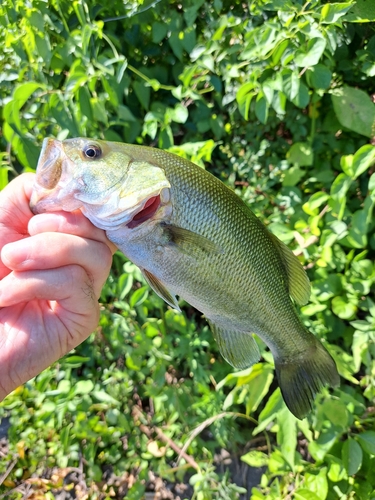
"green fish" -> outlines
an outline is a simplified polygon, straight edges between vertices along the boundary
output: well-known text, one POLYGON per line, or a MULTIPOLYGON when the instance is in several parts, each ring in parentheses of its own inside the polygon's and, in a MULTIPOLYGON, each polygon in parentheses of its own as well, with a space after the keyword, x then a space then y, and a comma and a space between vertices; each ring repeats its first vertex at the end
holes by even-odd
POLYGON ((150 287, 172 307, 179 310, 177 294, 205 315, 224 359, 237 369, 245 369, 258 361, 260 356, 253 332, 265 342, 273 354, 277 376, 283 397, 290 411, 299 419, 304 418, 312 408, 314 397, 324 385, 338 386, 339 377, 334 361, 322 344, 301 322, 293 302, 303 306, 311 295, 309 280, 297 257, 271 233, 236 194, 211 174, 192 163, 173 154, 147 147, 80 138, 61 141, 45 139, 38 164, 35 185, 30 204, 34 213, 80 210, 97 227, 105 230, 108 238, 132 261, 139 267, 150 287))

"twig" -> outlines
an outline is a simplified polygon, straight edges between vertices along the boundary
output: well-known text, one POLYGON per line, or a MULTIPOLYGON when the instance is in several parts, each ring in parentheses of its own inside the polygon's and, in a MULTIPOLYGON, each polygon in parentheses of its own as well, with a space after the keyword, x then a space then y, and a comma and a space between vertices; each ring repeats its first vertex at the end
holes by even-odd
POLYGON ((184 458, 189 465, 198 471, 200 470, 199 466, 193 458, 189 455, 184 452, 172 439, 167 436, 157 427, 149 427, 143 424, 142 423, 139 427, 142 432, 149 438, 151 439, 153 431, 157 437, 171 448, 180 456, 184 458))
POLYGON ((200 468, 196 461, 182 449, 170 438, 164 434, 162 430, 156 427, 155 430, 157 437, 163 441, 169 446, 178 454, 179 458, 181 457, 185 459, 185 461, 198 471, 200 470, 200 468))
POLYGON ((9 465, 5 472, 0 476, 0 485, 2 485, 5 480, 8 476, 16 464, 17 463, 17 459, 14 459, 9 465))
POLYGON ((184 455, 182 455, 183 452, 184 454, 191 443, 205 428, 209 426, 217 420, 223 418, 227 416, 240 417, 245 418, 256 424, 259 423, 254 419, 244 414, 235 412, 223 412, 207 419, 203 422, 197 427, 193 430, 189 438, 184 445, 181 451, 179 458, 184 455))

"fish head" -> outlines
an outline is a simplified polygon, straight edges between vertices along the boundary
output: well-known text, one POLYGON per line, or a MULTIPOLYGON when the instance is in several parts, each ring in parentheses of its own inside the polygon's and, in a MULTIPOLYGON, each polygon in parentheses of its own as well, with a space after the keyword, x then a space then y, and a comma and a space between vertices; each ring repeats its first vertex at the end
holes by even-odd
POLYGON ((136 227, 155 215, 159 209, 168 204, 170 184, 163 169, 159 166, 141 159, 142 155, 135 157, 131 152, 135 147, 130 148, 127 144, 82 138, 69 139, 62 141, 49 138, 44 140, 36 172, 34 187, 30 202, 31 209, 34 214, 64 210, 69 212, 79 209, 100 229, 115 229, 124 225, 136 227))

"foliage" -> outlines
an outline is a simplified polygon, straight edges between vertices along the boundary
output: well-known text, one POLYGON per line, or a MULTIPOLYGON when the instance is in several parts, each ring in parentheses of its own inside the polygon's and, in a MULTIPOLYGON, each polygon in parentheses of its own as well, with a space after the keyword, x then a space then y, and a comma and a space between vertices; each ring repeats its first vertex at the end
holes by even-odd
MULTIPOLYGON (((375 432, 374 421, 375 377, 375 239, 373 207, 375 201, 374 136, 375 13, 367 0, 341 2, 285 0, 242 2, 188 0, 184 3, 171 1, 115 1, 100 5, 92 0, 3 0, 0 10, 0 92, 2 120, 0 188, 16 173, 35 168, 43 137, 88 136, 164 147, 207 167, 238 193, 277 236, 296 250, 312 281, 311 302, 301 310, 304 323, 324 341, 336 361, 342 378, 341 388, 317 397, 315 412, 301 422, 287 412, 274 379, 273 359, 262 344, 262 362, 248 370, 234 373, 219 355, 210 332, 199 314, 184 304, 182 315, 170 310, 148 289, 136 267, 116 254, 112 273, 102 293, 103 310, 97 333, 60 362, 14 392, 0 407, 0 416, 10 416, 9 453, 0 463, 0 475, 15 456, 17 461, 2 486, 6 489, 39 477, 49 468, 77 467, 83 461, 91 499, 111 497, 105 478, 109 470, 118 477, 128 474, 128 498, 142 498, 151 471, 171 483, 184 481, 186 470, 196 468, 190 479, 194 499, 236 499, 242 491, 228 475, 221 476, 215 469, 215 452, 223 446, 252 467, 263 467, 261 482, 243 498, 275 500, 282 498, 322 500, 375 498, 375 432)), ((61 479, 53 487, 43 483, 44 493, 62 485, 61 479)))

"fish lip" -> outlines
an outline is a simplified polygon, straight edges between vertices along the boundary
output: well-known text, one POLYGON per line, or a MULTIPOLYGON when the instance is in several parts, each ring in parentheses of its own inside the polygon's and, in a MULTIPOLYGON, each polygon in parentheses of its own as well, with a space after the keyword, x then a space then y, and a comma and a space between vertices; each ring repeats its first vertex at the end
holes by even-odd
POLYGON ((52 211, 58 211, 63 209, 56 202, 56 196, 53 196, 53 200, 48 198, 50 194, 56 194, 57 188, 63 174, 64 163, 66 160, 62 146, 62 142, 52 138, 44 138, 37 166, 33 189, 30 199, 29 204, 30 209, 34 215, 52 211))
POLYGON ((63 150, 61 141, 50 138, 46 138, 43 142, 41 151, 36 170, 36 181, 42 188, 50 190, 56 187, 61 177, 62 173, 63 150))

